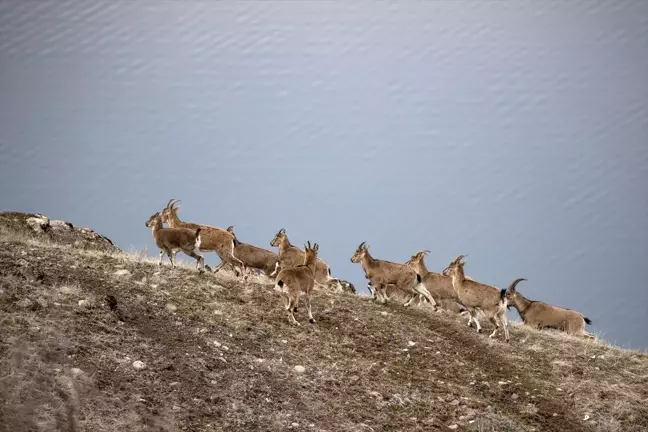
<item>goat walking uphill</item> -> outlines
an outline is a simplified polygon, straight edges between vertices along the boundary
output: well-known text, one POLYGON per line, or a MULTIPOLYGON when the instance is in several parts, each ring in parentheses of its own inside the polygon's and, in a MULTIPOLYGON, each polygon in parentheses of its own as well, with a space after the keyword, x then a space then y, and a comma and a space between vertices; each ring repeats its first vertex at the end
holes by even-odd
MULTIPOLYGON (((281 228, 276 234, 270 244, 273 247, 278 247, 278 255, 279 259, 274 274, 276 275, 280 269, 288 269, 304 264, 305 253, 298 248, 292 245, 287 237, 285 229, 281 228)), ((338 281, 330 276, 330 267, 321 259, 317 257, 313 268, 316 285, 325 286, 330 282, 338 281)))
POLYGON ((591 320, 575 310, 568 309, 557 306, 552 306, 539 301, 528 300, 517 291, 516 287, 518 283, 527 279, 521 278, 514 281, 507 290, 506 295, 508 302, 508 308, 513 307, 517 310, 524 323, 537 329, 554 329, 563 331, 569 334, 584 337, 594 337, 585 331, 585 324, 592 324, 591 320))
POLYGON ((300 323, 295 319, 294 314, 297 310, 297 308, 301 294, 304 293, 306 300, 308 315, 310 323, 315 323, 312 313, 311 306, 311 296, 315 282, 315 275, 314 271, 319 247, 316 242, 311 248, 310 241, 305 246, 304 261, 299 265, 293 267, 280 270, 276 277, 276 282, 275 289, 282 290, 284 297, 284 306, 288 313, 289 323, 300 325, 300 323))
POLYGON ((240 242, 236 236, 233 225, 227 228, 227 232, 231 233, 234 237, 234 255, 243 262, 246 268, 253 268, 263 271, 266 276, 271 277, 279 261, 279 258, 276 253, 253 245, 240 242))
POLYGON ((505 340, 509 341, 508 321, 506 315, 507 302, 505 289, 501 290, 495 287, 466 279, 464 273, 464 266, 467 262, 461 262, 465 255, 459 255, 456 259, 455 258, 443 272, 443 274, 452 276, 452 284, 460 304, 467 308, 470 316, 468 323, 469 327, 473 321, 476 325, 477 331, 481 333, 481 327, 476 315, 479 311, 483 312, 486 316, 495 326, 494 331, 490 334, 489 338, 494 338, 499 328, 502 327, 504 332, 505 340))
POLYGON ((452 284, 452 278, 436 272, 430 272, 427 268, 424 260, 426 255, 431 251, 428 250, 422 250, 413 255, 406 263, 409 266, 415 270, 422 278, 422 282, 437 304, 440 308, 454 312, 460 313, 466 310, 458 301, 458 298, 452 284))
POLYGON ((160 257, 159 264, 161 267, 164 254, 166 253, 171 263, 172 267, 175 267, 175 253, 179 250, 192 257, 197 260, 197 268, 200 273, 204 272, 204 258, 200 252, 201 240, 201 228, 199 227, 194 230, 187 228, 164 228, 160 213, 156 212, 148 220, 145 224, 146 227, 152 228, 153 239, 160 250, 160 257))
POLYGON ((221 260, 219 264, 214 270, 216 273, 226 263, 231 264, 238 276, 244 269, 244 265, 242 261, 234 256, 234 236, 225 230, 217 227, 181 221, 177 214, 180 207, 175 205, 179 200, 171 199, 161 213, 162 221, 168 224, 172 228, 184 228, 195 229, 200 228, 202 241, 200 247, 201 251, 212 251, 216 252, 221 260))
POLYGON ((420 295, 424 296, 436 309, 436 302, 422 283, 421 276, 416 273, 412 268, 406 265, 373 258, 369 252, 369 246, 363 241, 358 247, 351 259, 351 263, 360 263, 365 273, 365 277, 369 280, 369 287, 373 286, 376 290, 378 299, 382 303, 389 299, 386 292, 391 284, 411 297, 403 305, 408 306, 420 295))

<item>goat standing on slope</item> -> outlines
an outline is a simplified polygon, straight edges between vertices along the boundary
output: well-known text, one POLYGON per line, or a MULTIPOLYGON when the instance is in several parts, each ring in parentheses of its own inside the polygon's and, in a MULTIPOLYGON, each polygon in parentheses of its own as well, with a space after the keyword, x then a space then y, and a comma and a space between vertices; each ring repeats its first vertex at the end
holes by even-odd
POLYGON ((204 258, 200 251, 201 240, 200 227, 194 230, 187 228, 164 228, 160 213, 156 211, 148 220, 145 224, 146 227, 152 228, 152 233, 156 244, 160 250, 160 257, 159 264, 161 267, 164 253, 168 256, 173 268, 175 268, 175 253, 179 250, 192 257, 197 260, 197 268, 200 273, 204 272, 204 258), (202 264, 202 269, 199 265, 202 264))
POLYGON ((185 228, 194 229, 201 228, 201 236, 202 240, 201 247, 201 251, 215 251, 221 259, 221 263, 213 271, 217 272, 226 262, 233 266, 238 276, 244 269, 244 264, 237 258, 233 255, 234 247, 234 236, 225 230, 217 227, 186 222, 182 222, 179 218, 177 214, 180 207, 175 205, 179 200, 171 199, 163 210, 161 214, 163 222, 167 223, 172 228, 185 228), (238 269, 241 269, 240 273, 238 269))
POLYGON ((464 312, 465 308, 458 303, 457 295, 452 284, 452 278, 438 273, 428 271, 424 261, 425 257, 430 251, 424 250, 416 253, 405 263, 415 270, 421 277, 423 283, 440 308, 458 313, 464 312))
MULTIPOLYGON (((281 228, 276 234, 270 244, 273 247, 278 247, 278 253, 279 261, 276 265, 276 269, 273 273, 275 276, 281 268, 281 270, 295 267, 303 264, 305 256, 305 252, 292 245, 287 237, 285 229, 281 228)), ((338 288, 342 289, 337 279, 331 277, 331 272, 329 267, 322 259, 317 258, 314 264, 313 270, 316 284, 325 287, 332 282, 338 282, 338 288)))
POLYGON ((319 247, 316 242, 311 248, 310 241, 305 246, 305 250, 304 261, 299 265, 279 271, 276 277, 276 282, 275 289, 279 289, 283 291, 284 297, 284 306, 288 313, 289 323, 300 325, 293 315, 296 311, 302 291, 306 298, 307 309, 310 323, 315 323, 312 313, 311 306, 311 296, 315 282, 315 275, 314 271, 319 247))
POLYGON ((537 329, 541 329, 548 328, 563 331, 569 334, 584 337, 594 337, 586 332, 584 328, 585 324, 592 324, 591 320, 580 313, 576 311, 556 306, 553 306, 537 301, 528 300, 517 291, 516 287, 518 283, 527 279, 521 278, 514 281, 507 290, 506 295, 508 302, 508 307, 514 307, 517 311, 525 324, 537 329))
POLYGON ((481 327, 477 318, 477 312, 482 311, 496 327, 489 338, 495 338, 497 331, 502 326, 506 342, 509 342, 509 338, 508 323, 506 315, 507 302, 505 289, 499 289, 495 287, 466 279, 463 268, 466 262, 460 262, 466 255, 459 255, 456 259, 455 258, 443 272, 443 274, 452 276, 452 283, 460 304, 468 309, 470 316, 468 324, 470 326, 472 322, 475 322, 478 332, 481 332, 481 327))
POLYGON ((436 309, 436 303, 422 282, 421 276, 416 273, 413 269, 406 265, 383 260, 375 259, 369 254, 369 246, 363 241, 358 247, 351 259, 351 263, 360 263, 365 272, 365 276, 369 281, 368 287, 375 289, 381 303, 388 299, 386 293, 388 286, 393 285, 410 296, 403 306, 409 306, 417 298, 419 294, 425 297, 436 309))
POLYGON ((236 236, 233 225, 227 228, 227 232, 231 233, 234 237, 234 255, 243 262, 246 268, 252 268, 262 270, 266 276, 271 277, 279 261, 279 258, 277 254, 271 251, 252 245, 240 242, 236 236))

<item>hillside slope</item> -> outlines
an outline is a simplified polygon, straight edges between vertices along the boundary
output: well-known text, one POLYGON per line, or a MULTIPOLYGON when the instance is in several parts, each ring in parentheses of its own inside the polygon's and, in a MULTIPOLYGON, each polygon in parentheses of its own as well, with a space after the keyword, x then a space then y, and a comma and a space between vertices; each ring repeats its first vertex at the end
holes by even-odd
POLYGON ((467 328, 465 319, 423 308, 405 309, 396 305, 376 305, 364 297, 318 291, 312 304, 317 324, 308 324, 303 307, 296 316, 303 326, 289 326, 279 294, 261 280, 240 283, 227 274, 199 274, 192 268, 161 268, 143 255, 85 247, 13 231, 5 225, 0 231, 0 431, 286 431, 418 431, 441 430, 504 431, 648 431, 648 355, 550 333, 541 333, 512 325, 510 345, 467 328))

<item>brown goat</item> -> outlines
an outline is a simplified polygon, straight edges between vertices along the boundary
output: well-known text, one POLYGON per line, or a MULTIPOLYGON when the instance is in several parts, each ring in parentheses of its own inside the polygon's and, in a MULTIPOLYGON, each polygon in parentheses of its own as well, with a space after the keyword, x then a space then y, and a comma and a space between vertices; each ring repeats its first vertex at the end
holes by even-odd
POLYGON ((279 258, 277 254, 271 251, 252 245, 240 242, 236 236, 233 224, 227 228, 227 231, 234 236, 234 256, 235 256, 242 261, 246 268, 261 270, 266 276, 271 277, 279 261, 279 258))
POLYGON ((145 226, 152 229, 153 238, 160 251, 159 265, 161 266, 164 254, 166 253, 172 265, 175 269, 175 253, 179 250, 192 257, 197 260, 196 266, 200 273, 204 272, 204 258, 200 252, 201 238, 201 228, 199 227, 194 230, 187 228, 164 228, 160 213, 156 212, 146 221, 145 226))
MULTIPOLYGON (((278 273, 280 268, 281 270, 295 267, 303 264, 305 257, 305 253, 298 248, 292 245, 287 237, 285 229, 281 228, 276 234, 270 244, 273 247, 278 247, 278 254, 279 260, 277 264, 277 268, 274 274, 278 273)), ((314 269, 315 280, 316 284, 326 287, 330 283, 338 280, 330 276, 331 271, 329 267, 321 258, 316 258, 314 269)))
POLYGON ((315 282, 315 275, 314 271, 319 247, 316 242, 311 248, 310 241, 305 246, 304 261, 299 265, 290 268, 282 269, 277 275, 275 289, 281 290, 284 295, 284 306, 288 314, 289 323, 300 325, 294 316, 294 312, 297 312, 297 308, 301 294, 305 293, 308 315, 310 323, 315 323, 312 313, 311 304, 311 296, 315 282))
POLYGON ((429 253, 429 250, 424 250, 416 253, 405 263, 412 268, 421 276, 423 284, 439 306, 443 309, 453 311, 459 313, 466 309, 458 303, 458 298, 452 284, 452 278, 439 273, 431 272, 427 269, 424 261, 425 255, 429 253))
POLYGON ((234 236, 225 230, 217 227, 181 221, 177 214, 180 207, 175 205, 179 200, 171 200, 167 204, 161 214, 163 222, 167 223, 172 228, 185 228, 194 229, 201 228, 201 236, 202 240, 201 247, 201 251, 215 251, 221 260, 221 263, 213 270, 217 273, 226 262, 233 266, 237 275, 240 274, 239 269, 244 271, 244 266, 243 262, 234 256, 234 236))
POLYGON ((360 263, 365 273, 365 277, 369 280, 369 288, 374 288, 379 301, 383 302, 388 299, 387 290, 389 285, 393 285, 398 289, 404 292, 411 297, 402 305, 409 306, 417 298, 419 294, 425 297, 436 309, 436 302, 422 283, 422 278, 413 269, 406 265, 373 258, 369 252, 369 246, 363 241, 358 247, 351 259, 352 263, 360 263))
POLYGON ((461 261, 466 255, 461 255, 454 259, 443 272, 444 275, 450 275, 452 278, 452 283, 460 304, 467 308, 470 315, 468 325, 475 321, 478 332, 481 332, 481 327, 477 319, 477 315, 479 311, 483 312, 490 321, 495 325, 495 329, 489 337, 494 339, 500 326, 503 328, 505 340, 509 341, 508 321, 506 316, 507 302, 505 289, 499 289, 495 287, 465 279, 463 266, 467 263, 461 261))
POLYGON ((527 279, 521 278, 514 281, 509 287, 506 292, 506 297, 508 301, 508 307, 514 307, 517 311, 525 324, 537 329, 554 329, 563 331, 569 334, 584 337, 593 337, 584 330, 585 324, 592 324, 591 320, 579 312, 557 306, 553 306, 537 301, 528 300, 517 291, 516 287, 518 283, 527 279))

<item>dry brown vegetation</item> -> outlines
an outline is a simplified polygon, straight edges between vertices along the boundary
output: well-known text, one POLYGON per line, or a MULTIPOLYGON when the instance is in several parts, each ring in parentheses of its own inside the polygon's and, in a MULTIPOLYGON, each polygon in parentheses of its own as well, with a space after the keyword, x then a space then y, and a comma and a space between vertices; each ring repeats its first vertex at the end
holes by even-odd
MULTIPOLYGON (((467 329, 465 317, 433 311, 427 306, 416 308, 376 304, 361 296, 317 290, 313 299, 318 324, 291 326, 285 318, 281 297, 263 277, 243 283, 226 274, 200 274, 192 267, 158 268, 155 260, 140 255, 80 248, 0 230, 0 431, 286 431, 414 431, 447 430, 500 431, 644 431, 648 429, 648 355, 551 332, 540 332, 512 325, 510 345, 467 329), (146 364, 140 371, 132 366, 135 360, 146 364)), ((304 307, 296 315, 304 319, 304 307)))

